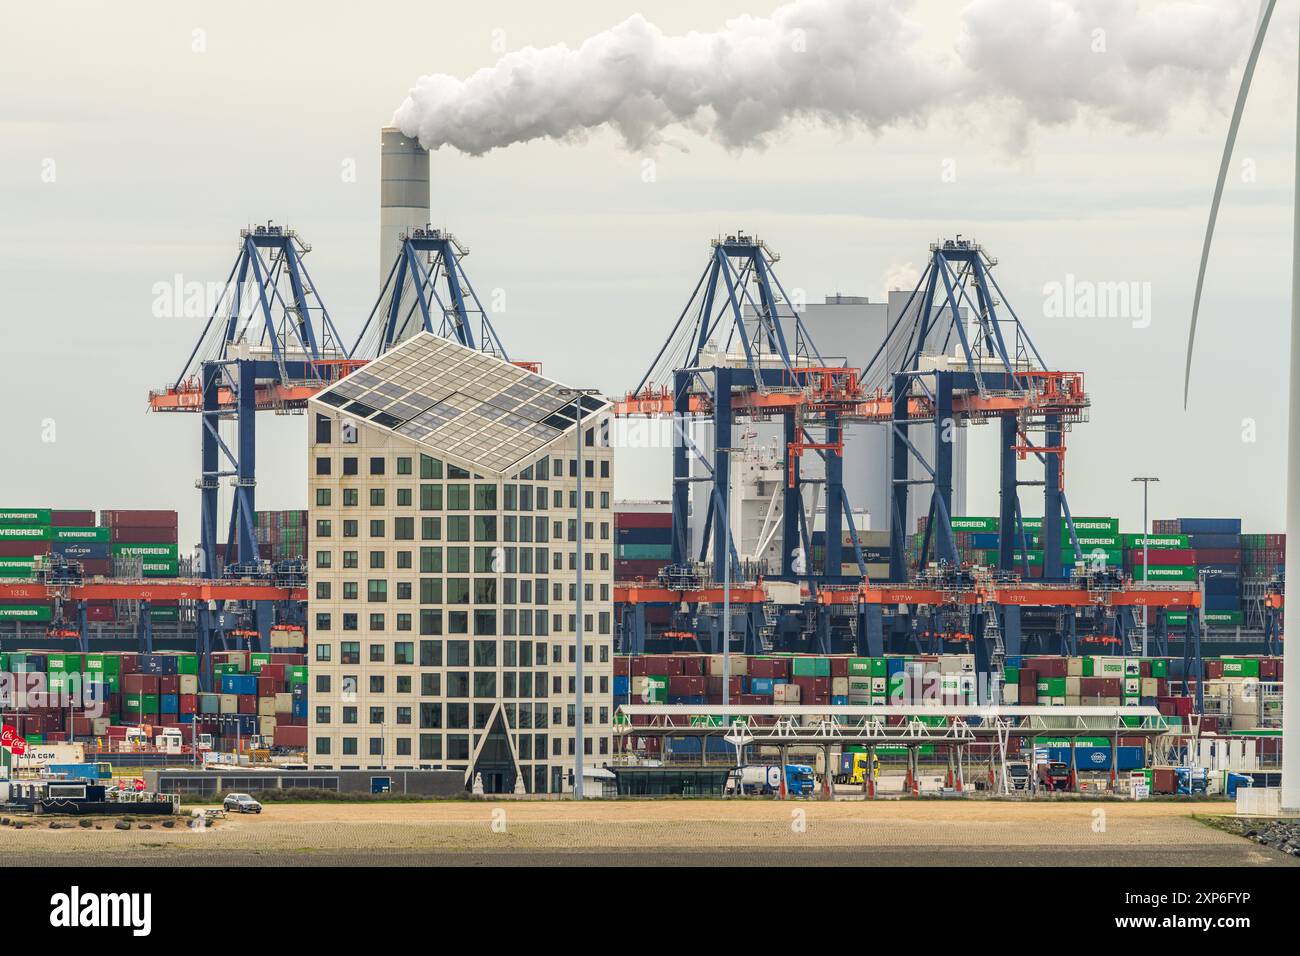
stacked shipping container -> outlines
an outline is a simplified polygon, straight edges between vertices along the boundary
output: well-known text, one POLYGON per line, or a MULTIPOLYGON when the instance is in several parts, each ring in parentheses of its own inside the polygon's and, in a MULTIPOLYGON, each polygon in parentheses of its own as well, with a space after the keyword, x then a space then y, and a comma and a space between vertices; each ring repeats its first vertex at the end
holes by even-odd
POLYGON ((233 750, 237 739, 257 735, 274 740, 277 747, 306 747, 307 717, 307 672, 304 654, 280 653, 214 652, 214 693, 200 693, 198 685, 198 657, 192 653, 142 654, 127 653, 79 654, 20 652, 0 655, 0 671, 13 675, 40 674, 44 676, 44 690, 33 690, 33 678, 27 677, 27 703, 16 716, 20 733, 32 743, 122 738, 127 727, 148 726, 154 730, 173 728, 214 736, 216 749, 233 750), (101 703, 69 707, 62 694, 76 694, 101 703))

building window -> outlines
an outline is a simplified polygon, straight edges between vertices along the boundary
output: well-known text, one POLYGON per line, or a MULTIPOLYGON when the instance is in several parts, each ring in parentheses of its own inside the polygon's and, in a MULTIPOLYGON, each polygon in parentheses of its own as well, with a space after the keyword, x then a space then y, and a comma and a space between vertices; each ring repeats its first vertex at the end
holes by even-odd
POLYGON ((318 519, 315 524, 315 533, 317 538, 327 538, 332 536, 332 522, 327 519, 318 519))
POLYGON ((443 474, 441 461, 426 455, 420 455, 420 479, 441 479, 443 474))
POLYGON ((316 646, 316 660, 319 662, 329 662, 331 658, 331 645, 327 643, 318 643, 316 646))
POLYGON ((372 488, 370 491, 370 506, 375 507, 383 507, 385 504, 385 489, 381 488, 372 488))
POLYGON ((395 642, 394 647, 394 663, 400 665, 409 665, 414 663, 414 644, 411 642, 395 642))
POLYGON ((315 420, 315 441, 319 444, 326 444, 331 443, 332 421, 329 416, 317 413, 315 420))
MULTIPOLYGON (((320 631, 329 631, 331 624, 331 618, 329 613, 319 612, 315 615, 316 625, 316 629, 320 631)), ((318 645, 318 647, 323 646, 328 647, 328 645, 318 645)))
POLYGON ((379 476, 385 474, 385 459, 382 457, 371 457, 369 465, 371 475, 379 476))
POLYGON ((316 488, 315 500, 318 507, 329 507, 331 504, 331 489, 327 487, 316 488))
POLYGON ((358 475, 358 459, 355 457, 345 457, 343 460, 343 475, 348 476, 353 476, 358 475))
POLYGON ((317 457, 315 461, 315 473, 319 476, 327 476, 331 474, 331 459, 328 457, 317 457))
POLYGON ((360 663, 360 646, 359 642, 342 642, 340 645, 340 663, 345 665, 350 664, 356 664, 360 663))
POLYGON ((332 551, 316 551, 316 568, 331 568, 331 563, 332 551))

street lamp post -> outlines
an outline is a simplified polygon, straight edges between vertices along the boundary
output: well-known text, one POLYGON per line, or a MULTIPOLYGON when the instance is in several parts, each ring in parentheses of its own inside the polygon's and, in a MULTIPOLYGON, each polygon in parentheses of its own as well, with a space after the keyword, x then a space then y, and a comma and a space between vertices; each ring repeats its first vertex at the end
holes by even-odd
MULTIPOLYGON (((1147 476, 1140 476, 1132 478, 1132 482, 1141 482, 1143 486, 1143 528, 1142 532, 1143 550, 1143 582, 1149 581, 1148 561, 1149 557, 1148 491, 1150 483, 1159 481, 1159 477, 1147 476)), ((1142 656, 1146 657, 1148 653, 1148 630, 1147 607, 1142 605, 1142 656)))

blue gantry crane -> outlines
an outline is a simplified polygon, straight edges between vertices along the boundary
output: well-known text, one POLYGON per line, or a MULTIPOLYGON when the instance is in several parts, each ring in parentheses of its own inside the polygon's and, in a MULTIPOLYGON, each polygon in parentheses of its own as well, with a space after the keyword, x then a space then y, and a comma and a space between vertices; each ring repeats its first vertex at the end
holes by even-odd
POLYGON ((429 226, 414 229, 403 238, 401 248, 388 274, 381 292, 356 341, 351 354, 357 357, 374 358, 416 332, 425 331, 455 340, 461 345, 493 354, 509 362, 509 357, 464 269, 462 261, 470 252, 452 233, 429 226))

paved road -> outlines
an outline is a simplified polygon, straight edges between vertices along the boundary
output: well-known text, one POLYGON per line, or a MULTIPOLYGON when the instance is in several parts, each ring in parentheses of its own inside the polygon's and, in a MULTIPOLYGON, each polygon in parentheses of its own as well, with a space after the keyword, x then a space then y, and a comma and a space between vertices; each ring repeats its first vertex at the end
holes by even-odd
POLYGON ((6 855, 5 864, 20 866, 29 863, 50 866, 349 866, 353 865, 412 866, 734 866, 740 858, 746 866, 771 867, 810 866, 1060 866, 1115 867, 1168 866, 1181 867, 1300 866, 1300 861, 1241 839, 1240 844, 1184 847, 941 847, 925 846, 765 849, 752 847, 711 849, 680 848, 467 850, 461 851, 405 850, 262 852, 242 850, 134 851, 112 853, 47 853, 30 860, 6 855))

